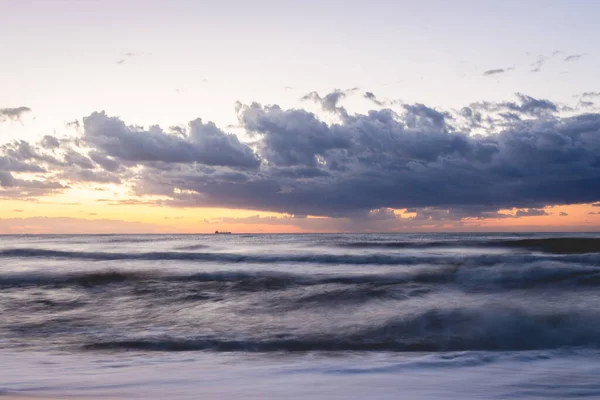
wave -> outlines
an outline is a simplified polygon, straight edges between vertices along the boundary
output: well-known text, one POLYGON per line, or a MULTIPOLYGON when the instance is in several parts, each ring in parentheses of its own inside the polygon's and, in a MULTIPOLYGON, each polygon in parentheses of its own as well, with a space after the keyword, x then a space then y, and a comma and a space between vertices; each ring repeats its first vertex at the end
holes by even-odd
POLYGON ((506 246, 511 247, 532 249, 550 253, 563 254, 600 253, 600 238, 543 238, 541 239, 524 239, 505 241, 501 241, 500 244, 506 246))
POLYGON ((475 241, 471 240, 467 241, 459 240, 444 240, 442 241, 378 241, 368 241, 348 242, 338 243, 334 246, 342 248, 359 249, 367 249, 371 248, 376 249, 421 249, 440 248, 463 247, 475 247, 485 245, 487 241, 475 241))
POLYGON ((365 241, 338 243, 337 247, 358 249, 362 248, 399 249, 422 249, 445 248, 458 248, 462 247, 473 248, 498 247, 519 248, 539 251, 556 254, 575 254, 596 253, 600 252, 600 238, 580 238, 564 237, 562 238, 545 238, 515 239, 507 240, 503 239, 479 240, 446 240, 414 241, 365 241))
POLYGON ((418 269, 404 273, 376 275, 372 274, 358 275, 306 275, 292 274, 268 271, 253 272, 235 271, 213 272, 205 272, 190 274, 168 275, 150 271, 127 271, 111 270, 66 274, 20 274, 0 275, 0 288, 29 286, 64 285, 97 286, 112 284, 122 284, 142 282, 159 282, 176 284, 193 282, 200 283, 229 283, 233 289, 246 290, 250 291, 255 290, 282 289, 290 287, 324 285, 330 284, 353 285, 367 284, 378 285, 391 285, 411 282, 432 283, 441 283, 450 281, 456 269, 448 268, 446 269, 418 269))
POLYGON ((465 351, 521 351, 581 347, 600 348, 600 316, 596 313, 534 313, 512 307, 481 307, 476 308, 432 309, 413 315, 392 319, 378 326, 347 329, 342 332, 328 334, 320 333, 308 333, 304 335, 289 333, 263 337, 231 338, 212 336, 194 338, 178 337, 133 338, 89 342, 83 345, 84 350, 190 351, 207 350, 221 352, 258 352, 359 351, 430 352, 465 351))
POLYGON ((201 244, 198 244, 194 245, 190 245, 177 247, 174 249, 179 250, 191 250, 191 251, 195 250, 204 249, 210 247, 207 245, 201 244))
MULTIPOLYGON (((558 255, 548 255, 544 257, 532 254, 507 254, 463 255, 459 256, 425 255, 421 256, 409 255, 374 254, 324 254, 320 253, 300 254, 249 254, 194 252, 142 252, 138 253, 106 252, 87 252, 52 250, 33 248, 17 248, 0 250, 0 258, 43 258, 74 259, 100 261, 136 260, 149 261, 183 261, 229 263, 255 263, 259 264, 290 263, 373 265, 414 265, 421 264, 444 265, 464 265, 468 263, 475 265, 493 265, 501 263, 525 263, 543 260, 555 260, 558 255)), ((597 263, 600 259, 599 255, 593 254, 583 254, 579 255, 570 255, 569 261, 583 263, 597 263)))
POLYGON ((175 274, 164 271, 130 271, 113 269, 61 274, 28 273, 0 275, 0 288, 32 286, 87 286, 91 287, 117 284, 128 285, 144 282, 171 284, 197 283, 221 285, 227 283, 229 290, 247 291, 280 290, 292 287, 335 284, 342 285, 370 285, 374 287, 410 284, 430 284, 445 287, 455 286, 463 289, 496 290, 557 286, 571 287, 578 286, 600 286, 600 267, 596 266, 552 261, 535 261, 527 264, 515 263, 502 263, 489 266, 456 264, 431 266, 414 266, 393 272, 361 274, 357 273, 335 274, 297 274, 265 270, 261 271, 237 271, 233 270, 175 274))

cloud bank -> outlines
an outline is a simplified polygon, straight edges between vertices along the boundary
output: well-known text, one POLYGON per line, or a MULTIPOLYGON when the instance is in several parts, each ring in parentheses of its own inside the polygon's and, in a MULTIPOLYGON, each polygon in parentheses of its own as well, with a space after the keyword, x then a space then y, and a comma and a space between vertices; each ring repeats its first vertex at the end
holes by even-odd
MULTIPOLYGON (((81 133, 73 137, 46 136, 39 142, 14 141, 0 147, 0 196, 4 198, 32 198, 62 191, 72 186, 89 183, 127 185, 141 201, 147 196, 159 196, 161 204, 174 207, 217 207, 281 212, 298 217, 313 216, 338 217, 365 223, 375 220, 395 221, 398 217, 391 209, 407 209, 423 220, 459 220, 463 218, 506 218, 497 210, 518 208, 517 217, 548 215, 541 209, 548 205, 600 202, 600 114, 586 113, 563 117, 556 103, 518 93, 515 101, 474 103, 457 111, 436 109, 423 104, 401 104, 394 109, 382 107, 363 113, 349 113, 339 104, 355 89, 322 95, 314 92, 304 97, 320 104, 325 112, 333 113, 338 121, 328 124, 319 115, 300 108, 285 109, 277 105, 238 104, 236 109, 240 125, 251 139, 245 141, 200 118, 191 121, 187 127, 166 131, 157 125, 146 128, 129 125, 121 119, 103 112, 95 112, 83 118, 81 133)), ((377 106, 377 97, 370 91, 364 96, 377 106)))

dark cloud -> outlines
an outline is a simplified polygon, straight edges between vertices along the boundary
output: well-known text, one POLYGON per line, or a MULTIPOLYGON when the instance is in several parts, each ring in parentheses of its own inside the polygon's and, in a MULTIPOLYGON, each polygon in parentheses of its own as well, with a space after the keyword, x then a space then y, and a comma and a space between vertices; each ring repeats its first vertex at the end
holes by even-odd
POLYGON ((89 154, 90 159, 99 165, 107 171, 114 172, 120 168, 120 164, 113 159, 107 156, 101 152, 93 150, 89 154))
POLYGON ((261 137, 260 155, 270 163, 280 166, 292 166, 296 165, 317 166, 318 162, 318 156, 330 150, 347 148, 351 145, 350 138, 345 136, 342 132, 336 133, 331 131, 330 127, 324 122, 319 120, 316 115, 302 110, 284 110, 277 106, 270 106, 264 107, 254 102, 249 106, 240 106, 238 110, 241 122, 245 129, 261 137))
POLYGON ((573 54, 571 55, 567 55, 569 56, 565 57, 564 61, 577 61, 581 59, 584 55, 585 54, 573 54))
MULTIPOLYGON (((404 104, 397 112, 389 109, 375 109, 363 114, 338 113, 337 123, 326 123, 316 114, 303 109, 284 109, 276 105, 238 104, 236 108, 240 125, 251 139, 250 145, 197 118, 186 127, 169 134, 156 125, 147 129, 127 125, 120 119, 96 112, 84 119, 83 128, 75 138, 35 146, 23 141, 12 142, 0 148, 0 177, 4 190, 0 196, 30 196, 85 182, 128 184, 139 197, 128 202, 112 201, 108 204, 142 204, 159 206, 236 208, 280 212, 297 216, 326 216, 338 218, 340 229, 355 229, 360 221, 370 221, 363 226, 412 226, 391 209, 410 209, 415 224, 460 223, 463 219, 512 218, 547 215, 543 208, 549 205, 600 202, 600 114, 583 114, 570 117, 560 117, 557 104, 519 93, 515 102, 480 102, 451 113, 422 104, 404 104), (40 177, 29 181, 20 178, 17 172, 36 172, 40 177), (503 214, 498 210, 518 208, 516 215, 503 214), (144 200, 145 195, 162 196, 162 200, 144 200)), ((339 110, 340 93, 335 96, 318 98, 333 110, 339 110)))
POLYGON ((556 104, 548 100, 541 99, 537 99, 523 94, 517 93, 517 97, 520 99, 520 104, 510 102, 502 103, 502 105, 509 109, 509 110, 529 115, 538 116, 541 114, 549 112, 555 112, 558 110, 556 104))
POLYGON ((516 213, 517 218, 518 217, 539 216, 544 216, 551 215, 544 210, 542 209, 529 208, 531 209, 522 210, 518 210, 516 213))
POLYGON ((413 105, 403 105, 407 112, 404 116, 404 121, 409 128, 417 128, 421 129, 423 128, 435 130, 439 129, 443 130, 447 128, 446 123, 447 120, 452 118, 449 113, 438 111, 418 103, 413 105))
POLYGON ((30 112, 32 111, 29 107, 21 106, 20 107, 12 108, 0 108, 0 122, 10 119, 13 120, 20 120, 23 114, 30 112))
POLYGON ((591 205, 594 207, 600 207, 600 203, 595 203, 591 205))
POLYGON ((497 68, 499 69, 495 69, 487 70, 483 72, 483 76, 489 76, 501 74, 511 71, 514 68, 497 68))
POLYGON ((493 212, 503 208, 520 208, 519 216, 538 215, 536 209, 549 204, 569 204, 600 200, 600 143, 595 132, 600 128, 600 115, 590 114, 567 118, 549 116, 557 107, 551 102, 521 95, 518 103, 503 103, 494 107, 507 108, 522 117, 507 128, 489 135, 479 136, 457 130, 451 115, 420 104, 405 106, 402 115, 389 110, 373 110, 366 114, 347 115, 340 123, 328 125, 306 110, 284 110, 277 106, 252 105, 239 107, 240 123, 258 139, 260 154, 266 164, 256 172, 243 172, 247 179, 223 181, 211 178, 212 172, 145 169, 137 187, 138 194, 170 195, 169 206, 215 206, 285 212, 291 214, 339 216, 357 216, 374 209, 389 208, 426 208, 446 210, 467 209, 482 205, 489 209, 487 216, 501 217, 493 212))
POLYGON ((115 117, 109 117, 103 112, 95 112, 84 119, 84 140, 91 146, 108 157, 112 157, 118 160, 134 162, 199 163, 207 165, 215 165, 250 168, 256 168, 261 163, 250 147, 240 142, 236 135, 224 133, 211 122, 204 123, 200 118, 190 122, 188 135, 184 138, 165 133, 159 126, 154 126, 146 131, 130 126, 126 126, 124 122, 115 117))
POLYGON ((371 101, 377 105, 379 106, 383 106, 384 104, 385 103, 379 100, 378 100, 374 93, 370 92, 365 92, 363 96, 365 98, 371 101))
POLYGON ((559 216, 563 217, 564 216, 568 216, 569 214, 565 212, 561 212, 560 211, 559 216))
POLYGON ((497 103, 482 101, 484 102, 475 103, 470 106, 471 109, 488 113, 509 112, 514 113, 511 119, 515 119, 514 116, 518 116, 519 118, 524 117, 540 116, 544 114, 553 113, 558 111, 558 106, 554 103, 545 99, 539 99, 520 93, 516 93, 517 102, 501 102, 497 103))

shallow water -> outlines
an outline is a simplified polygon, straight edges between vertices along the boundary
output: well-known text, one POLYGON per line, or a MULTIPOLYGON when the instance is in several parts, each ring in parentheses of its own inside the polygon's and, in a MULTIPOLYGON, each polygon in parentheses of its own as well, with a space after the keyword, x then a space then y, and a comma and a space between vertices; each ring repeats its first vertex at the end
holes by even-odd
POLYGON ((31 394, 110 396, 120 398, 254 398, 549 398, 600 397, 599 371, 600 337, 600 236, 592 234, 418 234, 353 235, 11 236, 0 237, 0 391, 31 394))

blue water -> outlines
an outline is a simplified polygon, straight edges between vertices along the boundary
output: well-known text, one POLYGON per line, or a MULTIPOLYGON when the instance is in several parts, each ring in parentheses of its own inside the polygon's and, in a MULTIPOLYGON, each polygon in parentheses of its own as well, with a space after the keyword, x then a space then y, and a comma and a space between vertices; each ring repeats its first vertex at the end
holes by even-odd
POLYGON ((351 234, 340 235, 0 236, 0 392, 34 395, 73 396, 100 396, 123 399, 276 398, 530 399, 600 397, 600 236, 596 234, 351 234))

